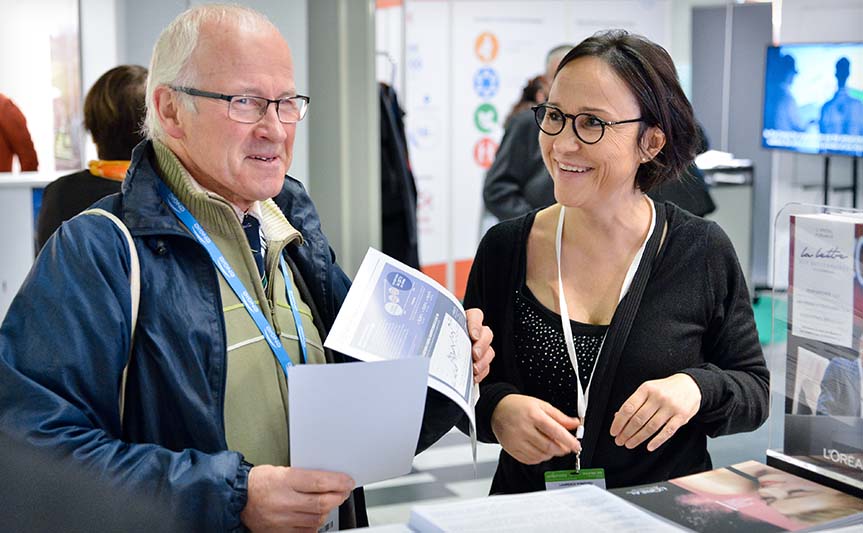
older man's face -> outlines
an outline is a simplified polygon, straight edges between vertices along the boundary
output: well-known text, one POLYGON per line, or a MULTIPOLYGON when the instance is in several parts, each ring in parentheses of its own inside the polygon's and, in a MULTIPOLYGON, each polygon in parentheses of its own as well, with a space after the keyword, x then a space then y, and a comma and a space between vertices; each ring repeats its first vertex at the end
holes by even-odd
MULTIPOLYGON (((172 148, 195 179, 203 186, 219 194, 244 209, 257 200, 265 200, 278 194, 291 161, 296 124, 283 124, 278 120, 275 105, 271 103, 263 119, 254 124, 239 123, 228 118, 228 101, 195 97, 196 111, 181 105, 178 114, 182 136, 172 143, 172 148)), ((245 33, 230 24, 217 25, 202 26, 198 45, 191 59, 196 67, 197 78, 193 85, 198 89, 231 95, 242 94, 261 96, 272 99, 296 94, 292 59, 288 45, 278 33, 268 29, 245 33)))

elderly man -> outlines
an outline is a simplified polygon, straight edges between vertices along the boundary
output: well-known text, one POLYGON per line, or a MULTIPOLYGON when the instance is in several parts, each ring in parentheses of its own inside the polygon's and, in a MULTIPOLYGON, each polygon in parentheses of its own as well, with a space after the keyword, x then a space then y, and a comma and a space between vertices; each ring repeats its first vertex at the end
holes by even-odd
MULTIPOLYGON (((161 34, 153 53, 147 90, 147 141, 137 146, 121 193, 96 204, 120 217, 132 234, 140 262, 140 308, 135 328, 130 310, 130 256, 121 231, 105 216, 79 216, 64 225, 51 237, 10 309, 0 334, 0 422, 2 430, 72 458, 117 484, 159 494, 192 530, 228 531, 243 526, 253 530, 314 529, 336 515, 341 529, 366 524, 363 494, 345 474, 289 468, 287 366, 338 362, 343 358, 321 346, 347 291, 350 282, 335 262, 312 203, 299 182, 284 175, 291 162, 296 123, 303 118, 310 99, 297 94, 290 49, 275 27, 259 14, 243 7, 200 5, 182 14, 161 34)), ((430 390, 418 450, 430 445, 460 419, 458 409, 430 390)), ((475 380, 483 379, 493 356, 490 331, 482 325, 482 313, 472 309, 467 320, 473 341, 475 380)), ((322 435, 337 432, 336 428, 321 428, 322 435)))

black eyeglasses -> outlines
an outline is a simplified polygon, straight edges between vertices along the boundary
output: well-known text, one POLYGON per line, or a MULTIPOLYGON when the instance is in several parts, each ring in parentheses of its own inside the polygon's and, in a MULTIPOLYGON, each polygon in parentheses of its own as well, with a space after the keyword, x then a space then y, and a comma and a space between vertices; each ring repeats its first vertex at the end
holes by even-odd
POLYGON ((606 127, 629 123, 642 122, 643 118, 615 121, 605 121, 589 113, 581 113, 574 115, 565 113, 557 107, 547 104, 541 104, 531 108, 534 112, 536 122, 542 132, 551 136, 555 136, 561 133, 565 127, 567 117, 571 119, 574 133, 579 140, 586 144, 594 144, 600 141, 604 134, 606 127))
POLYGON ((275 104, 278 117, 281 123, 295 123, 301 121, 307 112, 310 101, 308 96, 298 95, 276 99, 268 99, 260 96, 244 95, 227 95, 219 93, 204 91, 189 87, 171 86, 171 89, 193 96, 223 100, 228 101, 228 117, 237 122, 249 124, 257 123, 266 113, 270 104, 275 104))

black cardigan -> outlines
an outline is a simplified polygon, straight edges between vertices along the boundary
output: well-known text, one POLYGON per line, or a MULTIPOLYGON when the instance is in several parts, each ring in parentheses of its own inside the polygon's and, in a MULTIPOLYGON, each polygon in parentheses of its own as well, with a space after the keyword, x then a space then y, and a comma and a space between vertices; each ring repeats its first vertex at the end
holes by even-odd
MULTIPOLYGON (((660 481, 712 468, 705 437, 753 430, 762 424, 768 415, 769 375, 758 339, 746 284, 730 240, 717 224, 693 216, 671 204, 666 204, 667 235, 655 258, 634 322, 619 358, 610 353, 612 342, 606 342, 597 363, 586 420, 581 467, 605 469, 608 488, 660 481), (681 371, 691 376, 702 390, 701 410, 667 442, 653 452, 646 451, 646 442, 631 451, 616 445, 609 433, 613 416, 625 400, 645 381, 664 378, 681 371)), ((489 375, 481 384, 481 395, 476 408, 478 439, 487 442, 497 442, 491 428, 491 416, 498 402, 507 394, 520 394, 523 387, 513 352, 514 297, 526 274, 526 241, 536 215, 536 211, 493 227, 481 241, 468 281, 464 308, 479 307, 494 334, 493 347, 496 353, 489 375)), ((490 492, 511 493, 544 489, 544 471, 574 468, 574 457, 554 458, 538 465, 522 465, 503 450, 490 492)), ((620 327, 622 302, 610 323, 609 340, 620 327)), ((662 220, 658 220, 655 231, 662 231, 662 220)))

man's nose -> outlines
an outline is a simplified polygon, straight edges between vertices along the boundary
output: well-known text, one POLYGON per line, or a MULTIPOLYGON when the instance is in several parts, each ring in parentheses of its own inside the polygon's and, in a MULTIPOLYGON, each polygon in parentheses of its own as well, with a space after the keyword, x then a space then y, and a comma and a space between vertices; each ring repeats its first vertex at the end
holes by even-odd
POLYGON ((287 135, 284 124, 279 120, 277 108, 277 104, 271 102, 266 109, 264 114, 258 122, 256 130, 260 136, 279 142, 283 141, 287 135))

